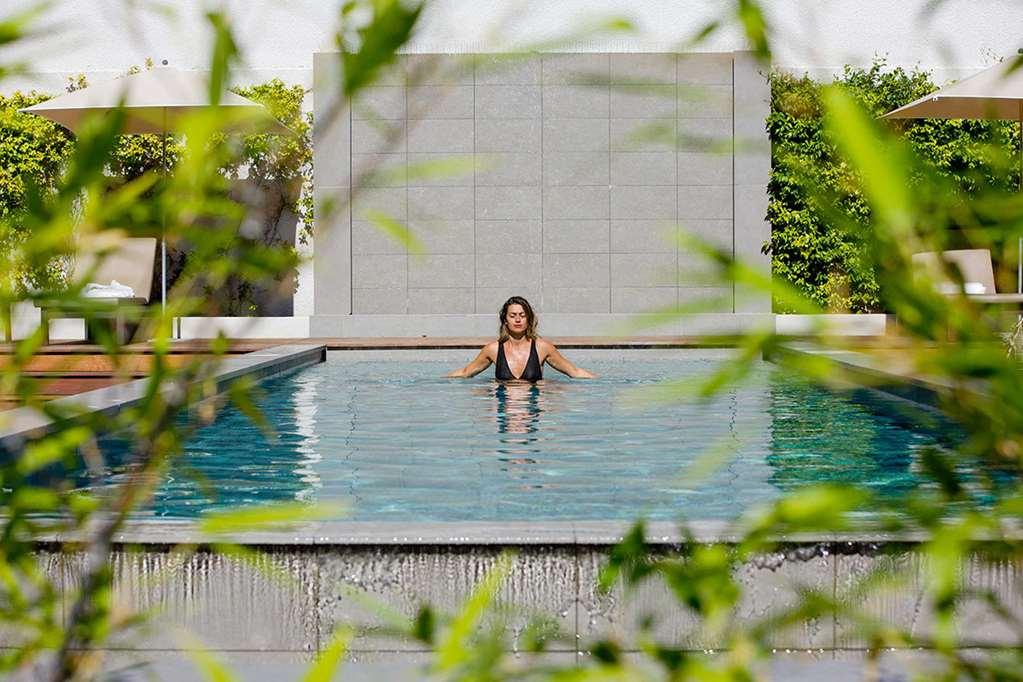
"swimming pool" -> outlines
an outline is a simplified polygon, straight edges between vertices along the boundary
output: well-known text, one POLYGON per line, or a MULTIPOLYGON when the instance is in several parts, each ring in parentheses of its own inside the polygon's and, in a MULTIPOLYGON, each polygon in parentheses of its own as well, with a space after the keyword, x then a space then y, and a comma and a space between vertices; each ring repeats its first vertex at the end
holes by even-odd
MULTIPOLYGON (((468 361, 474 351, 375 351, 330 353, 327 362, 266 381, 261 406, 277 434, 269 439, 236 410, 226 408, 213 424, 199 429, 144 515, 189 519, 211 509, 273 501, 295 500, 343 502, 351 520, 403 521, 626 520, 642 516, 653 519, 728 519, 806 483, 825 481, 855 482, 894 498, 921 485, 915 461, 922 446, 950 444, 956 431, 939 420, 926 427, 908 420, 894 404, 877 397, 854 397, 807 385, 768 363, 759 364, 749 379, 706 402, 691 400, 651 401, 649 392, 668 379, 692 386, 728 357, 728 350, 573 351, 570 358, 601 375, 594 381, 571 381, 547 367, 542 384, 502 384, 492 380, 492 369, 471 380, 445 380, 443 373, 468 361)), ((103 442, 110 463, 98 486, 113 485, 127 477, 122 444, 112 437, 103 442)))

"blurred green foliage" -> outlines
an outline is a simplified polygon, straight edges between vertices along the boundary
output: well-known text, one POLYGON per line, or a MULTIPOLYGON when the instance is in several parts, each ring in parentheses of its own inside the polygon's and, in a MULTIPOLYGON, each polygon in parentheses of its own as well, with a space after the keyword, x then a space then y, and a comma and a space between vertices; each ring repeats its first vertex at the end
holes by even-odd
MULTIPOLYGON (((879 59, 868 68, 847 67, 832 85, 782 72, 771 73, 771 112, 766 123, 772 144, 772 170, 769 188, 770 251, 774 275, 792 284, 801 293, 825 310, 840 312, 883 312, 876 271, 864 253, 872 214, 856 170, 842 158, 834 139, 826 133, 821 97, 826 87, 839 87, 874 116, 879 116, 937 89, 927 71, 890 68, 879 59), (841 216, 843 225, 813 204, 805 179, 809 168, 816 175, 815 188, 842 196, 834 208, 841 216)), ((926 119, 896 121, 886 124, 901 134, 926 167, 935 172, 954 196, 974 196, 982 189, 1015 189, 1019 183, 1019 166, 1013 162, 1019 152, 1018 124, 1007 121, 949 120, 926 119)), ((948 247, 965 246, 965 238, 956 234, 953 224, 948 247)), ((775 298, 775 313, 795 312, 786 302, 775 298)), ((1005 243, 994 244, 996 256, 1005 243)), ((919 175, 910 178, 910 182, 921 183, 919 175)))
MULTIPOLYGON (((47 96, 38 93, 4 97, 0 131, 3 201, 0 217, 0 272, 11 274, 0 279, 0 313, 24 299, 74 306, 86 318, 105 311, 105 302, 81 297, 82 281, 36 275, 75 256, 76 246, 88 238, 115 244, 123 237, 162 235, 172 244, 188 244, 188 256, 170 289, 166 307, 131 308, 130 316, 139 326, 138 339, 148 340, 147 372, 137 401, 116 414, 92 412, 74 404, 49 401, 40 393, 40 380, 27 371, 39 353, 43 335, 39 330, 14 344, 0 367, 0 392, 34 417, 56 424, 52 432, 0 455, 0 609, 5 648, 0 654, 0 674, 15 671, 45 680, 90 679, 100 673, 101 650, 111 636, 140 622, 136 615, 119 616, 113 612, 110 558, 114 535, 167 473, 188 434, 215 416, 218 405, 229 401, 261 425, 265 423, 251 399, 252 383, 242 379, 222 388, 209 378, 229 346, 225 338, 212 339, 195 357, 171 359, 171 320, 182 315, 211 314, 209 295, 236 282, 255 287, 295 269, 298 260, 294 248, 242 229, 251 218, 248 204, 232 192, 240 177, 260 188, 273 184, 287 188, 285 203, 297 208, 300 186, 311 172, 310 118, 300 110, 305 91, 276 80, 241 91, 264 104, 297 134, 293 137, 224 135, 222 112, 212 108, 189 115, 175 132, 165 175, 160 136, 122 136, 124 113, 92 118, 71 137, 46 120, 14 111, 47 96), (97 435, 117 431, 130 442, 130 473, 121 484, 93 494, 78 490, 69 471, 88 476, 105 466, 97 435), (79 556, 77 585, 61 594, 38 558, 38 541, 44 534, 75 533, 79 540, 66 548, 79 556), (209 400, 225 389, 219 402, 209 400)), ((213 12, 207 15, 213 45, 210 67, 211 101, 217 101, 239 56, 226 16, 213 12)), ((315 506, 297 505, 262 513, 244 512, 209 522, 212 535, 233 523, 257 526, 317 517, 315 506)), ((307 678, 329 680, 344 653, 349 634, 341 627, 307 678)), ((115 337, 100 325, 96 340, 118 379, 131 379, 132 371, 123 365, 126 353, 115 337)), ((30 38, 36 12, 0 19, 0 44, 30 38)), ((196 653, 200 668, 212 676, 230 676, 210 656, 196 653)), ((259 555, 217 542, 216 549, 260 566, 259 555)), ((88 86, 84 78, 74 78, 68 89, 88 86)))
MULTIPOLYGON (((454 615, 424 604, 413 617, 386 613, 388 627, 435 650, 430 672, 447 679, 646 679, 651 668, 669 680, 753 680, 780 630, 838 614, 865 644, 868 662, 886 647, 927 649, 937 655, 936 679, 1021 679, 1023 623, 996 595, 968 587, 965 567, 1021 561, 1023 375, 998 342, 998 321, 966 296, 942 296, 928 279, 912 275, 912 253, 963 243, 1004 246, 1023 234, 1023 203, 1015 189, 1012 125, 929 121, 879 125, 873 117, 930 89, 926 74, 887 70, 880 62, 867 70, 849 70, 834 87, 780 74, 771 77, 774 107, 767 125, 775 144, 771 204, 775 269, 793 288, 707 245, 705 251, 726 281, 764 288, 793 310, 812 311, 820 307, 891 310, 902 322, 896 349, 858 348, 881 368, 888 362, 936 380, 941 408, 961 425, 967 437, 954 451, 925 450, 913 462, 932 481, 889 507, 855 484, 807 486, 745 516, 719 540, 697 540, 682 526, 684 544, 651 548, 639 522, 612 551, 595 589, 627 599, 658 580, 664 609, 685 614, 689 629, 672 642, 656 638, 654 617, 641 612, 634 641, 612 634, 594 641, 568 641, 592 654, 566 664, 530 668, 513 661, 509 621, 500 606, 501 583, 516 569, 510 555, 499 558, 454 615), (935 625, 925 632, 887 621, 870 600, 915 578, 899 566, 883 567, 833 595, 794 585, 789 598, 752 617, 742 616, 744 566, 785 549, 788 538, 879 530, 919 538, 921 602, 935 625), (958 625, 967 605, 1006 627, 1014 639, 979 656, 963 653, 958 625), (966 482, 955 468, 958 461, 977 462, 981 476, 966 482), (690 642, 711 642, 723 651, 709 656, 690 642), (872 512, 874 527, 862 526, 862 512, 872 512)), ((161 178, 157 137, 120 137, 122 119, 115 115, 84 128, 73 143, 44 120, 8 116, 26 126, 0 139, 0 168, 5 210, 0 215, 0 271, 31 273, 73 253, 73 235, 151 235, 157 227, 192 247, 163 312, 154 306, 137 314, 152 361, 138 403, 114 415, 83 411, 41 398, 38 382, 25 371, 39 351, 41 334, 18 341, 0 369, 0 386, 35 414, 58 423, 55 432, 0 460, 0 619, 5 633, 17 632, 17 645, 0 651, 0 672, 41 662, 46 680, 96 676, 100 652, 137 620, 113 613, 111 554, 119 529, 148 499, 195 427, 215 417, 217 386, 208 378, 229 344, 221 337, 187 362, 171 362, 170 320, 208 311, 208 294, 236 278, 255 284, 275 278, 297 264, 294 251, 241 232, 247 208, 229 195, 231 181, 245 171, 261 180, 294 183, 308 179, 308 119, 300 113, 301 90, 273 82, 242 91, 266 103, 303 138, 284 142, 222 135, 215 110, 190 118, 173 149, 173 172, 161 178), (85 493, 65 478, 45 479, 37 475, 53 465, 89 470, 104 466, 97 435, 118 430, 131 441, 132 474, 121 485, 85 493), (76 555, 77 586, 60 595, 37 554, 40 539, 56 533, 79 539, 62 547, 76 555)), ((337 38, 345 75, 337 87, 352 97, 392 61, 414 30, 423 3, 368 0, 343 4, 337 38)), ((821 337, 827 352, 813 358, 785 353, 785 339, 762 329, 739 339, 737 352, 685 395, 696 400, 739 382, 768 354, 786 371, 832 387, 852 380, 832 358, 849 346, 845 340, 821 337)), ((221 514, 205 521, 211 549, 260 565, 258 553, 219 542, 239 529, 273 529, 320 516, 316 509, 296 504, 221 514)), ((739 24, 762 60, 770 55, 771 27, 758 2, 742 0, 698 32, 699 40, 730 24, 739 24)), ((215 101, 239 56, 225 16, 210 13, 212 97, 215 101)), ((325 644, 307 679, 330 680, 354 634, 343 624, 325 644)), ((559 635, 546 613, 519 632, 526 652, 543 652, 559 635)), ((252 385, 233 384, 224 396, 258 424, 264 423, 251 399, 252 385)), ((127 378, 124 350, 109 334, 98 339, 111 364, 127 378)), ((48 296, 84 306, 78 281, 27 296, 48 296)), ((0 278, 0 307, 25 297, 25 281, 0 278)), ((211 679, 230 679, 230 672, 201 651, 196 662, 211 679)), ((0 22, 0 43, 15 40, 25 28, 26 18, 0 22)), ((401 235, 404 227, 381 220, 381 229, 401 235)))

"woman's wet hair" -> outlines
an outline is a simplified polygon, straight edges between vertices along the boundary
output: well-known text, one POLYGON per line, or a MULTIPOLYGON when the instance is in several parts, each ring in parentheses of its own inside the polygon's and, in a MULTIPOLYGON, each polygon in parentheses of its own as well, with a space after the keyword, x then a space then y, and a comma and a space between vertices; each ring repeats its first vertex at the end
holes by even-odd
POLYGON ((507 313, 510 306, 516 304, 521 306, 526 315, 527 323, 525 333, 526 338, 532 339, 536 338, 537 319, 532 307, 526 299, 520 296, 511 296, 503 305, 499 313, 500 324, 499 331, 499 341, 506 341, 510 336, 506 323, 507 313))

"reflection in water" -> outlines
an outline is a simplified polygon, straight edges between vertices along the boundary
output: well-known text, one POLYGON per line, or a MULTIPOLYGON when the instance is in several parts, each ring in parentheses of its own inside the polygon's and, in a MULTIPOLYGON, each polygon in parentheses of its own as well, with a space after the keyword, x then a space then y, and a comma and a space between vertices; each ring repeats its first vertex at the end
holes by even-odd
POLYGON ((768 462, 774 468, 770 482, 784 492, 807 485, 825 482, 859 484, 883 496, 898 497, 914 489, 920 483, 912 470, 912 460, 921 446, 935 444, 937 433, 917 426, 917 430, 909 430, 901 427, 891 401, 879 402, 877 397, 839 394, 813 386, 804 381, 792 380, 774 383, 770 389, 773 436, 768 462))
POLYGON ((308 486, 297 491, 296 499, 304 501, 312 500, 315 491, 323 487, 317 466, 323 459, 319 445, 319 437, 316 432, 316 426, 319 398, 317 389, 323 378, 318 375, 296 376, 296 388, 292 396, 295 434, 301 439, 296 443, 295 452, 298 458, 295 471, 301 481, 308 486))
POLYGON ((495 382, 494 393, 496 400, 496 407, 498 428, 500 433, 511 434, 528 434, 536 432, 541 411, 541 388, 538 383, 516 382, 495 382))
POLYGON ((518 490, 548 489, 561 487, 559 483, 551 482, 550 477, 565 461, 565 434, 560 431, 572 410, 566 399, 579 392, 579 386, 542 380, 534 383, 521 381, 497 381, 487 386, 487 397, 492 403, 496 426, 494 453, 498 461, 504 463, 500 470, 512 475, 520 483, 518 490))
MULTIPOLYGON (((160 487, 155 492, 149 513, 159 516, 193 516, 211 508, 315 499, 322 488, 323 450, 316 424, 321 421, 323 375, 313 372, 287 373, 267 380, 256 394, 269 428, 267 432, 231 404, 220 409, 213 424, 198 426, 194 412, 184 412, 178 417, 177 427, 190 434, 183 456, 175 459, 160 487)), ((102 489, 131 480, 136 474, 131 440, 124 434, 107 434, 100 438, 99 445, 108 467, 104 477, 95 488, 85 469, 75 473, 79 489, 102 489)))
POLYGON ((536 464, 535 455, 539 455, 538 443, 540 439, 537 433, 539 428, 540 416, 544 408, 541 386, 537 383, 521 382, 505 382, 497 381, 493 387, 497 423, 500 445, 497 450, 498 459, 515 464, 536 464))

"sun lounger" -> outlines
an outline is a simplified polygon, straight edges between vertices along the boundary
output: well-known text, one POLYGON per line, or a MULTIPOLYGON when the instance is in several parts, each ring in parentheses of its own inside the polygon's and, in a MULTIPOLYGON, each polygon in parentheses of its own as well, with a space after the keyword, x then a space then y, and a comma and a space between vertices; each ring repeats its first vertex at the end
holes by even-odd
POLYGON ((952 295, 964 295, 971 300, 981 304, 1015 306, 1023 304, 1023 294, 1015 293, 997 293, 990 251, 986 249, 964 249, 939 252, 926 252, 914 254, 912 258, 914 266, 932 277, 940 291, 952 295), (963 279, 962 285, 952 281, 946 276, 947 266, 943 266, 942 260, 958 269, 963 279))
POLYGON ((112 320, 116 340, 122 344, 128 342, 128 322, 137 316, 148 302, 153 281, 157 242, 156 238, 126 238, 121 240, 100 259, 98 251, 90 251, 87 247, 80 253, 74 269, 75 281, 87 276, 92 284, 88 285, 83 297, 89 301, 57 301, 36 303, 41 312, 41 323, 46 343, 49 339, 49 320, 61 317, 87 317, 87 326, 90 319, 98 318, 112 320))

